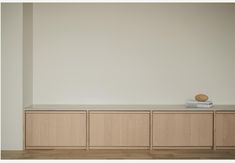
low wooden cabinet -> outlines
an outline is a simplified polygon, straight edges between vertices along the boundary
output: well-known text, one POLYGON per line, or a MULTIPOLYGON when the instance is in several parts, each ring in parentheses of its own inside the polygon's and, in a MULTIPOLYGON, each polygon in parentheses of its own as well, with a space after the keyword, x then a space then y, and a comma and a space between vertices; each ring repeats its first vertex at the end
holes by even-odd
POLYGON ((51 110, 29 110, 25 111, 25 149, 112 149, 183 149, 187 148, 212 149, 235 149, 235 112, 232 106, 227 110, 175 110, 133 110, 104 110, 66 110, 57 111, 51 110))
POLYGON ((216 125, 215 123, 216 129, 215 133, 216 140, 216 144, 217 148, 226 148, 235 147, 235 112, 217 112, 216 115, 216 125))
POLYGON ((207 147, 212 148, 213 144, 213 112, 200 112, 202 113, 194 112, 174 112, 176 113, 168 112, 153 112, 153 147, 163 148, 164 147, 207 147))
POLYGON ((86 112, 82 112, 78 111, 74 112, 66 111, 28 111, 25 116, 26 124, 25 131, 26 145, 26 149, 32 149, 37 148, 35 149, 65 148, 79 148, 86 147, 86 112))
POLYGON ((149 143, 150 123, 149 125, 150 117, 149 112, 138 112, 112 111, 106 112, 108 111, 94 111, 90 113, 90 148, 149 148, 150 142, 149 143))

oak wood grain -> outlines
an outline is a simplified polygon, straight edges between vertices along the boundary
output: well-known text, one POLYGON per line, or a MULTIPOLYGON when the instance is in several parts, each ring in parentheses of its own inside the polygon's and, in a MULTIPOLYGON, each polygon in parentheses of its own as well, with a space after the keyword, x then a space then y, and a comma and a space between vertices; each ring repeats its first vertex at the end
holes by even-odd
POLYGON ((136 113, 134 112, 130 113, 126 112, 118 112, 118 114, 115 113, 117 112, 105 112, 103 115, 102 112, 92 112, 91 110, 90 115, 90 146, 127 146, 131 147, 136 146, 148 146, 149 148, 149 131, 150 133, 149 126, 150 126, 149 121, 149 112, 140 112, 136 113))
POLYGON ((235 112, 229 112, 231 113, 225 112, 227 113, 219 112, 217 113, 216 114, 216 146, 226 147, 235 147, 235 112))
POLYGON ((29 147, 51 147, 51 148, 59 146, 72 146, 70 147, 78 146, 78 147, 82 146, 86 146, 86 114, 82 112, 71 113, 65 112, 64 113, 64 114, 54 112, 49 114, 47 114, 38 112, 33 114, 26 113, 26 150, 28 146, 29 147))
POLYGON ((213 113, 208 112, 208 113, 197 114, 191 113, 171 113, 173 114, 167 113, 166 114, 162 113, 158 114, 157 112, 154 112, 153 117, 153 146, 173 146, 171 147, 178 146, 212 146, 213 144, 213 113))
POLYGON ((136 149, 128 150, 119 150, 121 149, 116 150, 106 149, 93 150, 86 151, 88 150, 78 150, 74 149, 66 150, 39 150, 33 149, 35 150, 9 151, 1 151, 2 159, 235 159, 235 150, 216 150, 216 151, 204 149, 203 150, 199 149, 195 150, 184 149, 178 150, 171 149, 163 150, 157 149, 159 150, 134 150, 136 149))

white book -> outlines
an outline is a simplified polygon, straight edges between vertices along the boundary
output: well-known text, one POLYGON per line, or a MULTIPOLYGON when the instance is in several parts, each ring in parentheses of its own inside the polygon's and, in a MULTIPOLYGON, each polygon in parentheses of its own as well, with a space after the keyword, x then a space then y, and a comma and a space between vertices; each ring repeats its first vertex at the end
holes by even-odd
POLYGON ((193 100, 189 100, 185 102, 187 103, 185 104, 196 104, 205 105, 209 105, 213 104, 212 101, 198 102, 200 101, 193 100))
POLYGON ((213 107, 213 105, 197 105, 198 108, 209 108, 213 107))
POLYGON ((213 104, 186 104, 186 107, 193 108, 208 108, 213 107, 213 104))
POLYGON ((213 105, 212 101, 198 102, 200 101, 192 100, 187 100, 186 103, 186 107, 187 107, 191 108, 189 107, 194 108, 208 108, 213 107, 213 105))

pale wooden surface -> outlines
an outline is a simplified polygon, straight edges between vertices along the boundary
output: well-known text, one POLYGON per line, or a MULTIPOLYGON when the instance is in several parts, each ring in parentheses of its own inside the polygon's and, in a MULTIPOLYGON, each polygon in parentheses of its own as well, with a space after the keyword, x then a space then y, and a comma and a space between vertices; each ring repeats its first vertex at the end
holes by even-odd
POLYGON ((149 121, 150 125, 150 150, 154 149, 153 148, 153 111, 150 111, 150 123, 149 121))
POLYGON ((153 146, 211 146, 212 148, 213 142, 213 113, 204 113, 200 114, 188 113, 171 113, 173 114, 167 113, 158 113, 154 112, 153 115, 153 146))
POLYGON ((48 148, 55 146, 57 147, 64 146, 72 146, 70 147, 79 146, 86 146, 86 114, 81 112, 72 113, 68 112, 62 112, 64 113, 58 112, 59 113, 54 112, 49 114, 42 113, 36 112, 38 113, 26 113, 26 148, 29 147, 42 147, 44 146, 48 148))
POLYGON ((67 149, 86 149, 86 146, 27 146, 27 149, 25 150, 36 149, 41 149, 45 150, 52 149, 56 149, 60 150, 67 149))
POLYGON ((150 126, 149 121, 149 112, 127 113, 129 112, 118 112, 118 114, 115 112, 107 113, 106 111, 105 113, 99 112, 90 112, 90 146, 111 146, 113 147, 118 146, 127 146, 131 147, 136 146, 149 146, 149 131, 150 133, 149 126, 150 126))
POLYGON ((213 150, 216 150, 216 111, 213 111, 213 150))
POLYGON ((215 150, 217 151, 209 150, 188 150, 190 149, 184 150, 142 150, 102 150, 90 150, 89 151, 85 150, 36 150, 14 151, 1 151, 2 159, 123 159, 177 159, 235 159, 235 150, 215 150))
POLYGON ((235 105, 217 105, 211 108, 188 108, 184 105, 140 105, 56 105, 50 104, 52 105, 45 105, 42 104, 38 105, 33 105, 23 108, 26 110, 161 110, 165 111, 169 110, 169 111, 173 110, 178 111, 182 110, 185 111, 206 111, 211 110, 209 111, 218 110, 222 110, 235 111, 235 105))
POLYGON ((169 150, 178 149, 180 150, 185 149, 191 149, 189 150, 200 149, 202 150, 207 149, 211 149, 212 151, 212 147, 206 146, 154 146, 153 149, 157 149, 157 150, 161 149, 165 149, 169 150))
POLYGON ((147 146, 92 146, 88 148, 91 149, 113 149, 111 150, 118 149, 131 149, 129 150, 134 149, 140 149, 138 150, 143 149, 149 149, 149 147, 147 146))
POLYGON ((25 135, 26 131, 26 126, 25 128, 26 124, 25 121, 26 123, 26 112, 23 112, 23 148, 25 151, 26 147, 26 133, 25 135))
POLYGON ((89 123, 90 125, 89 120, 89 113, 90 112, 86 111, 86 150, 90 149, 89 148, 89 136, 90 138, 89 129, 89 123))
POLYGON ((235 146, 218 146, 217 148, 218 150, 223 149, 231 149, 235 150, 235 146))
POLYGON ((162 110, 157 111, 149 110, 142 111, 140 110, 89 110, 71 110, 67 111, 61 110, 29 110, 25 112, 27 115, 25 119, 27 120, 25 131, 26 133, 25 139, 27 149, 37 149, 38 146, 41 149, 67 149, 70 147, 74 149, 84 147, 87 149, 92 148, 99 149, 112 148, 110 149, 120 148, 129 149, 136 148, 145 149, 146 147, 150 149, 155 148, 183 148, 187 147, 192 148, 197 148, 212 147, 220 149, 233 149, 235 146, 235 112, 227 110, 215 110, 211 111, 205 110, 201 111, 201 110, 196 111, 170 110, 166 111, 162 110), (90 114, 96 118, 93 118, 93 129, 90 128, 90 115, 86 113, 92 113, 90 114), (214 113, 215 119, 212 118, 214 113), (151 120, 152 115, 153 115, 153 119, 151 120))
POLYGON ((224 146, 231 147, 231 146, 235 147, 235 114, 234 112, 228 113, 221 113, 217 112, 216 115, 216 145, 219 146, 224 146))

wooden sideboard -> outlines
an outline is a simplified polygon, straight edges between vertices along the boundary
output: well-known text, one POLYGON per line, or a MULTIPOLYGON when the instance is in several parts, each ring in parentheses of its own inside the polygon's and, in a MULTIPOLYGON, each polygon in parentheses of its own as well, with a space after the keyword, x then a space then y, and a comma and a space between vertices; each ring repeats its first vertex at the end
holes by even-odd
POLYGON ((105 106, 103 110, 102 107, 78 107, 57 107, 51 108, 44 106, 39 107, 32 107, 25 110, 25 149, 235 149, 235 107, 230 107, 227 109, 222 110, 223 107, 204 109, 190 109, 183 106, 171 107, 167 110, 167 106, 161 108, 157 107, 127 107, 123 106, 117 107, 111 107, 105 106))

